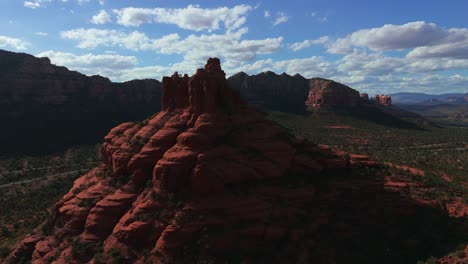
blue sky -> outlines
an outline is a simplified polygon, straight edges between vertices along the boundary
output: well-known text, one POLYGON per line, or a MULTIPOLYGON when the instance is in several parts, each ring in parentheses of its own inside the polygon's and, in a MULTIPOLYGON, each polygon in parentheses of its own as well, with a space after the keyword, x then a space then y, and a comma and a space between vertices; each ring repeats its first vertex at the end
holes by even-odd
POLYGON ((98 74, 108 77, 114 81, 123 81, 137 78, 160 78, 175 71, 192 74, 211 56, 219 56, 228 75, 241 71, 253 74, 269 70, 279 73, 300 74, 306 77, 322 77, 336 80, 367 93, 424 92, 431 93, 468 92, 468 1, 368 1, 307 0, 271 1, 193 1, 149 0, 145 1, 107 0, 0 0, 0 49, 24 52, 42 57, 48 56, 54 64, 61 65, 88 75, 98 74))

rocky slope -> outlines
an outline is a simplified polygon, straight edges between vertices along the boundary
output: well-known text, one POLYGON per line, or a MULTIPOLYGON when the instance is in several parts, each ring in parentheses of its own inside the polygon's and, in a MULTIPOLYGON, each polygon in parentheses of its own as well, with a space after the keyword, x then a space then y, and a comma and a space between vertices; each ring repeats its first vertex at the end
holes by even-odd
POLYGON ((453 239, 466 231, 466 222, 460 223, 449 217, 447 211, 436 204, 401 196, 398 176, 379 173, 383 167, 366 156, 349 154, 296 138, 242 102, 238 92, 229 89, 218 59, 209 59, 204 69, 199 69, 193 77, 175 75, 163 78, 162 111, 140 123, 124 123, 112 129, 106 137, 102 148, 103 164, 76 180, 71 190, 55 206, 52 217, 32 234, 23 240, 4 262, 9 263, 32 259, 33 263, 213 263, 229 261, 236 263, 412 263, 433 253, 439 254, 452 247, 453 239))
POLYGON ((0 131, 0 144, 2 148, 2 153, 15 152, 28 152, 32 150, 45 150, 55 146, 95 142, 103 136, 108 129, 123 121, 141 119, 145 118, 159 108, 161 93, 161 83, 155 80, 138 80, 122 83, 112 83, 109 79, 99 76, 86 76, 63 67, 53 65, 48 58, 39 58, 23 53, 16 53, 0 50, 0 120, 4 125, 0 131))

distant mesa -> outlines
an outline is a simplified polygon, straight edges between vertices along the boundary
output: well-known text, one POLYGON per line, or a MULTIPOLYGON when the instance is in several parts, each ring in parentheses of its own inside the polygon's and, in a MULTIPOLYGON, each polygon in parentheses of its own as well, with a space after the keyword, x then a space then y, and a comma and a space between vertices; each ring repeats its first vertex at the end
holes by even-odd
POLYGON ((156 110, 160 108, 161 96, 161 85, 159 81, 150 79, 129 81, 122 83, 113 83, 107 78, 97 75, 89 77, 75 71, 71 71, 64 67, 52 65, 48 58, 37 58, 28 54, 11 52, 0 50, 0 120, 5 124, 0 131, 0 144, 3 154, 12 153, 30 154, 54 151, 77 144, 90 144, 98 142, 109 129, 121 122, 145 118, 156 110))
POLYGON ((360 96, 359 92, 345 85, 338 83, 334 81, 320 78, 314 78, 309 81, 309 90, 308 97, 305 103, 308 107, 313 109, 325 107, 336 107, 340 108, 355 107, 359 105, 360 101, 360 96))
POLYGON ((307 79, 298 74, 291 76, 285 73, 278 75, 270 71, 250 76, 243 72, 238 73, 228 78, 229 86, 236 90, 240 91, 241 97, 250 104, 260 109, 266 109, 278 111, 298 113, 304 113, 308 110, 316 110, 324 108, 329 109, 342 109, 359 107, 367 103, 372 103, 376 105, 391 106, 391 97, 386 95, 379 95, 377 99, 371 98, 365 93, 360 94, 357 90, 343 84, 331 80, 320 78, 315 78, 307 79))

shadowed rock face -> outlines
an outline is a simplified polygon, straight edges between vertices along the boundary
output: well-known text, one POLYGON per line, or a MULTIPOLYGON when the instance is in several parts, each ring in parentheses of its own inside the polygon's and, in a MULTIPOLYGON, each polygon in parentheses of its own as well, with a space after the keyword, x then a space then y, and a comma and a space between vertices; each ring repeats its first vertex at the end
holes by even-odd
POLYGON ((345 85, 330 80, 319 78, 312 78, 309 83, 309 92, 307 100, 306 105, 311 108, 332 107, 337 107, 341 108, 354 107, 358 105, 360 101, 360 96, 359 92, 345 85))
POLYGON ((304 101, 306 100, 308 90, 307 79, 298 74, 291 76, 284 73, 279 75, 269 71, 259 74, 250 76, 243 72, 237 74, 232 76, 228 79, 229 86, 233 89, 240 91, 242 98, 250 104, 256 107, 279 111, 301 113, 305 111, 304 101))
POLYGON ((0 132, 0 144, 4 154, 11 152, 26 153, 53 151, 52 147, 59 148, 77 144, 98 142, 110 128, 124 121, 142 119, 147 117, 159 108, 161 97, 161 83, 155 80, 137 80, 121 83, 112 83, 109 79, 99 76, 93 76, 89 77, 74 71, 70 71, 66 68, 52 65, 48 58, 37 58, 28 54, 8 52, 0 49, 0 119, 4 125, 0 132))
POLYGON ((307 79, 298 74, 291 76, 287 74, 276 75, 275 73, 269 71, 256 75, 250 76, 242 72, 231 76, 228 80, 230 87, 240 91, 242 96, 248 103, 261 109, 267 109, 287 112, 302 113, 308 108, 316 109, 322 107, 341 108, 345 108, 358 106, 361 100, 359 92, 345 85, 327 79, 317 78, 307 79))
POLYGON ((39 230, 21 242, 5 262, 12 263, 23 257, 37 263, 57 262, 62 263, 106 263, 117 261, 145 263, 192 263, 230 259, 235 262, 261 263, 331 263, 375 263, 383 259, 391 263, 406 263, 420 257, 423 249, 432 249, 426 242, 442 243, 437 235, 427 231, 433 228, 445 227, 444 232, 449 235, 460 230, 450 230, 446 213, 435 207, 400 196, 398 191, 389 188, 388 179, 363 175, 363 170, 378 170, 379 164, 366 156, 347 154, 323 145, 314 144, 294 137, 242 102, 238 93, 229 89, 218 59, 209 59, 204 69, 199 69, 193 77, 174 75, 163 79, 162 111, 141 123, 124 123, 112 129, 106 137, 102 148, 103 164, 76 180, 71 190, 57 203, 53 218, 42 225, 43 234, 37 234, 39 230))
POLYGON ((361 99, 365 102, 369 102, 369 97, 367 93, 360 93, 360 95, 361 99))

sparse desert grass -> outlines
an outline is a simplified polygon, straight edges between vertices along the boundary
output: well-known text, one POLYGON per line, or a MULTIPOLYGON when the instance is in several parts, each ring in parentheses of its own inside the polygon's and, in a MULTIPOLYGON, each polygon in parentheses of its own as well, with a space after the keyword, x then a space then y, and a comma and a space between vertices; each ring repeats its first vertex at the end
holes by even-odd
POLYGON ((49 217, 49 213, 47 209, 57 202, 71 187, 75 179, 87 171, 99 161, 98 152, 98 145, 86 146, 76 147, 63 152, 45 156, 7 157, 0 158, 0 186, 5 186, 0 188, 0 259, 18 241, 49 217), (59 174, 70 171, 73 172, 53 177, 43 177, 45 176, 59 174), (9 186, 4 185, 10 183, 16 183, 9 186), (32 181, 27 181, 34 178, 39 179, 32 181))
POLYGON ((325 116, 317 115, 297 115, 279 112, 269 112, 269 118, 288 129, 294 134, 316 143, 326 144, 351 153, 364 154, 371 156, 382 162, 388 162, 420 169, 426 172, 426 176, 422 179, 430 186, 443 186, 457 194, 461 194, 467 201, 468 167, 468 128, 460 127, 439 128, 425 125, 419 125, 415 128, 404 128, 379 124, 356 118, 350 115, 329 114, 325 116), (451 182, 445 180, 440 177, 440 173, 446 174, 451 182))

